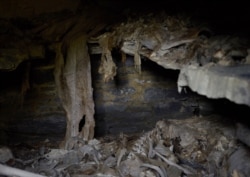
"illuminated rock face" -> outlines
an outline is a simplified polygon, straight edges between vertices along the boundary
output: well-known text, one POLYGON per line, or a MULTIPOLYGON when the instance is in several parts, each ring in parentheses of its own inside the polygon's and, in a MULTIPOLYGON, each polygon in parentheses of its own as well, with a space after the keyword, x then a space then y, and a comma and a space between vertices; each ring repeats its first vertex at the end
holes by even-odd
POLYGON ((97 135, 99 136, 107 133, 116 134, 122 131, 128 133, 133 133, 151 129, 157 120, 166 119, 179 119, 186 118, 193 115, 195 109, 198 105, 197 99, 204 99, 193 93, 178 93, 176 81, 179 73, 178 71, 171 70, 167 70, 149 60, 142 61, 142 70, 140 74, 135 70, 132 57, 128 57, 125 63, 121 63, 119 58, 115 58, 117 65, 117 74, 114 80, 104 83, 100 74, 97 74, 97 70, 100 62, 100 56, 96 56, 92 55, 91 60, 92 66, 95 109, 95 114, 97 129, 97 135))
POLYGON ((193 91, 197 92, 202 95, 205 95, 210 98, 226 98, 238 104, 244 104, 250 106, 250 66, 248 65, 238 65, 240 66, 224 67, 220 66, 208 67, 209 68, 204 67, 198 68, 200 67, 188 67, 182 70, 181 71, 178 81, 178 84, 180 88, 184 86, 189 86, 193 91))
MULTIPOLYGON (((178 94, 176 82, 179 71, 167 70, 150 61, 142 61, 143 70, 139 75, 134 68, 133 59, 129 56, 123 65, 118 57, 116 61, 118 65, 117 71, 118 73, 115 79, 106 83, 103 82, 102 77, 98 72, 98 67, 100 63, 100 56, 91 56, 93 92, 95 108, 96 136, 102 136, 106 134, 116 134, 120 132, 129 133, 133 133, 140 132, 152 129, 157 121, 163 119, 180 119, 192 116, 199 103, 197 100, 206 100, 191 92, 187 93, 178 94)), ((24 66, 22 63, 17 70, 0 74, 5 77, 0 80, 6 84, 6 88, 2 86, 1 93, 3 93, 0 111, 2 123, 2 128, 7 131, 7 136, 12 137, 10 141, 27 141, 44 140, 47 138, 51 140, 62 140, 65 134, 67 119, 63 108, 61 99, 59 99, 53 75, 55 66, 52 61, 37 61, 32 64, 30 83, 30 88, 24 96, 22 105, 19 84, 20 80, 16 80, 16 85, 13 85, 18 76, 22 76, 21 72, 24 66)), ((214 110, 209 110, 209 115, 214 110)), ((78 133, 78 127, 75 131, 78 133)))

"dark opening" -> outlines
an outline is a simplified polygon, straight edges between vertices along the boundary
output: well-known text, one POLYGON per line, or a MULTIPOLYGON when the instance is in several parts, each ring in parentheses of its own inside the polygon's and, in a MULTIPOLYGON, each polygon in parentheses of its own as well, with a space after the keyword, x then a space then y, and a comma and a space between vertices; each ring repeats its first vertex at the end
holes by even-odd
POLYGON ((85 114, 81 120, 80 119, 79 126, 79 132, 81 132, 83 127, 85 124, 85 116, 86 118, 85 114))

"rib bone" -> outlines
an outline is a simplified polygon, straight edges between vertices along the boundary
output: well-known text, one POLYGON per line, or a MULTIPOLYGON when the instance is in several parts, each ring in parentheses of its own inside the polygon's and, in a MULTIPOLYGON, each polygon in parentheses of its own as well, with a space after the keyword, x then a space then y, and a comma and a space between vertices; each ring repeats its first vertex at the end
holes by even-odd
POLYGON ((30 172, 15 168, 0 164, 0 175, 12 176, 27 177, 47 177, 42 175, 41 175, 30 172))

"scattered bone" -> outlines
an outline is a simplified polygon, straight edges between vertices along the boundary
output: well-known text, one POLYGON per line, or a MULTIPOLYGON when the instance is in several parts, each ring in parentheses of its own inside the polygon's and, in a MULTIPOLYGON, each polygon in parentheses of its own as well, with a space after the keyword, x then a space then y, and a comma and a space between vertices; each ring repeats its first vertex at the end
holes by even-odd
POLYGON ((222 124, 219 117, 212 116, 208 117, 193 117, 188 119, 178 120, 161 120, 157 122, 155 128, 140 135, 126 135, 122 133, 116 137, 95 139, 88 141, 83 144, 79 144, 72 149, 68 150, 56 149, 50 149, 50 152, 44 153, 32 159, 27 160, 22 163, 18 159, 14 159, 13 167, 22 165, 21 167, 32 173, 48 176, 72 177, 81 175, 86 176, 130 176, 134 177, 143 176, 162 176, 179 177, 181 174, 188 177, 200 177, 217 175, 223 177, 233 176, 234 177, 244 177, 250 173, 250 156, 248 147, 240 142, 236 143, 237 140, 235 126, 222 124))
POLYGON ((160 177, 165 177, 168 175, 164 174, 164 173, 160 168, 160 167, 148 164, 143 163, 141 166, 142 167, 147 167, 155 170, 159 173, 160 177))
POLYGON ((98 151, 93 147, 89 145, 84 145, 84 146, 79 148, 79 151, 83 154, 83 158, 84 157, 87 155, 94 160, 97 165, 99 165, 99 156, 100 156, 98 151))
POLYGON ((22 170, 15 168, 0 164, 0 174, 3 175, 12 176, 27 177, 47 177, 42 175, 37 174, 22 170))
POLYGON ((186 169, 175 163, 167 159, 160 154, 158 152, 154 151, 157 156, 158 156, 168 164, 174 166, 179 169, 183 171, 184 173, 188 174, 192 174, 192 172, 191 172, 187 169, 186 169))

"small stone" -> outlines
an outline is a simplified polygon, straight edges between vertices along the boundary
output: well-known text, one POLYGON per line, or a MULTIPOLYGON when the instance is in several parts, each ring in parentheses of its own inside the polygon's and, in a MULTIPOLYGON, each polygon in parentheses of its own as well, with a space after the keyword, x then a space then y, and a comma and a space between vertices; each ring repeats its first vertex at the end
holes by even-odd
POLYGON ((14 159, 13 155, 11 151, 8 147, 0 147, 0 163, 5 163, 12 159, 14 159))

